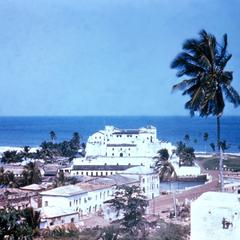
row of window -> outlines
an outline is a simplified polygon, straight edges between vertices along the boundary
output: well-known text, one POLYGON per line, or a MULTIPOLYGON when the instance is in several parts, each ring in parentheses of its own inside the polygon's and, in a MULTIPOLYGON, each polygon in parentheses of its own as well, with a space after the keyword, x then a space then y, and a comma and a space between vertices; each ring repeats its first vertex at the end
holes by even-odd
POLYGON ((75 174, 73 171, 73 175, 79 175, 94 176, 105 176, 112 175, 116 172, 111 172, 113 171, 109 172, 108 171, 104 172, 94 172, 96 173, 92 172, 78 172, 78 170, 75 174))

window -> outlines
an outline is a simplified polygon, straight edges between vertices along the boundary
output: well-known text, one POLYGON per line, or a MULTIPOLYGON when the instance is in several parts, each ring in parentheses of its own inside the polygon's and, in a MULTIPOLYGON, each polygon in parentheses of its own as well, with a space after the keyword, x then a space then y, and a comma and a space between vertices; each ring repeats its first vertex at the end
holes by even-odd
POLYGON ((110 172, 110 175, 114 174, 112 173, 114 172, 110 172))
POLYGON ((79 175, 79 172, 77 172, 77 175, 79 175))
POLYGON ((44 204, 46 208, 48 205, 48 201, 45 201, 45 204, 44 204))
POLYGON ((102 192, 100 192, 100 200, 102 196, 102 192))
POLYGON ((106 172, 106 177, 108 174, 108 172, 106 172))
POLYGON ((120 153, 120 157, 123 157, 123 153, 120 153))
POLYGON ((98 176, 98 172, 96 172, 96 176, 98 176))
POLYGON ((91 172, 91 176, 93 176, 93 172, 91 172))
POLYGON ((70 208, 72 206, 72 202, 70 200, 69 204, 70 208))
POLYGON ((71 223, 74 223, 74 218, 71 218, 71 223))
POLYGON ((87 177, 88 176, 88 172, 86 172, 87 177))
POLYGON ((81 172, 81 175, 84 175, 84 172, 81 172))
POLYGON ((103 172, 101 172, 101 176, 103 176, 103 172))

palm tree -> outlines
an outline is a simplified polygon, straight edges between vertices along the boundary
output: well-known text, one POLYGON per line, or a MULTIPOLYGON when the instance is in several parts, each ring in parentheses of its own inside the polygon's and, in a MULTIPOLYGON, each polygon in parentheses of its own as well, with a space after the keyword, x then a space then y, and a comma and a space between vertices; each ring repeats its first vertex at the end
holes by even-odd
POLYGON ((205 143, 205 153, 206 151, 206 147, 209 136, 209 135, 206 131, 203 135, 203 139, 205 143))
POLYGON ((169 160, 169 154, 167 149, 162 149, 158 151, 159 156, 155 157, 155 165, 154 167, 156 172, 158 172, 160 181, 161 181, 170 177, 174 174, 175 176, 175 171, 173 166, 169 160))
POLYGON ((37 162, 30 162, 24 167, 25 169, 22 174, 23 176, 23 180, 24 178, 25 185, 33 184, 33 183, 37 184, 41 183, 42 178, 41 177, 41 173, 36 163, 37 162))
POLYGON ((55 132, 54 131, 50 131, 50 133, 49 134, 53 144, 54 144, 57 137, 55 132))
POLYGON ((185 134, 184 139, 183 139, 186 144, 189 143, 190 139, 190 135, 189 134, 185 134))
POLYGON ((181 77, 185 76, 188 78, 183 80, 179 83, 173 86, 173 90, 182 90, 184 95, 190 95, 190 100, 186 102, 185 107, 186 109, 190 110, 190 114, 193 116, 195 112, 199 112, 200 117, 212 115, 216 117, 217 125, 217 144, 216 144, 220 157, 219 163, 221 180, 221 190, 223 191, 222 161, 220 147, 220 119, 223 113, 225 105, 225 99, 233 103, 236 108, 240 103, 240 97, 236 90, 231 85, 233 78, 233 73, 230 71, 226 71, 225 68, 232 55, 227 52, 227 34, 224 34, 223 39, 223 43, 219 44, 216 40, 215 36, 206 32, 204 29, 199 34, 199 39, 190 39, 185 41, 183 45, 183 50, 173 61, 170 68, 175 68, 178 70, 177 77, 181 77))

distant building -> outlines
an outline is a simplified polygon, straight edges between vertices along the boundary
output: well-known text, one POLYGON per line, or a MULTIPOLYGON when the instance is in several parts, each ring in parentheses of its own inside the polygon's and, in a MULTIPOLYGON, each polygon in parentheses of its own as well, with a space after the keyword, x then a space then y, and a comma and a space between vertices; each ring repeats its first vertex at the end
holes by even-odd
POLYGON ((117 157, 152 157, 162 148, 166 148, 172 151, 173 147, 171 143, 157 140, 157 131, 155 127, 149 126, 145 128, 135 129, 119 129, 112 126, 106 126, 104 130, 99 131, 95 133, 89 137, 86 146, 86 156, 94 156, 117 157))
POLYGON ((191 203, 191 240, 226 240, 228 239, 235 240, 239 239, 240 229, 240 196, 237 194, 221 192, 206 192, 201 195, 198 199, 191 203))

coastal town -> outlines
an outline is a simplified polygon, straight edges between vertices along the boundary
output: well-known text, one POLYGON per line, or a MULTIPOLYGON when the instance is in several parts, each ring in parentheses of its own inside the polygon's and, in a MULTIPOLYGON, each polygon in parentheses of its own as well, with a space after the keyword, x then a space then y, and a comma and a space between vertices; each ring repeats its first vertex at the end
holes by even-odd
POLYGON ((240 33, 240 1, 207 0, 175 0, 171 1, 157 0, 23 0, 0 0, 0 103, 0 240, 240 240, 240 234, 240 61, 240 33))
MULTIPOLYGON (((39 233, 47 230, 64 229, 74 225, 79 231, 87 228, 102 227, 108 226, 122 218, 122 214, 118 215, 110 203, 114 198, 119 188, 137 186, 148 203, 143 216, 154 230, 160 221, 178 224, 191 227, 191 239, 208 239, 211 233, 211 239, 217 239, 217 236, 230 236, 237 237, 238 231, 240 209, 238 195, 240 188, 240 175, 225 168, 224 177, 233 181, 229 182, 225 181, 223 193, 219 192, 219 171, 203 169, 202 161, 196 161, 196 159, 207 159, 215 153, 197 153, 191 164, 182 162, 181 152, 178 146, 174 146, 170 142, 159 140, 157 136, 157 129, 153 126, 148 126, 138 129, 119 129, 113 126, 106 126, 105 129, 99 131, 90 136, 86 144, 80 145, 79 138, 77 143, 79 147, 71 161, 66 157, 37 158, 33 159, 29 151, 22 162, 8 163, 2 164, 0 179, 3 179, 6 174, 12 173, 16 179, 21 179, 27 166, 31 163, 36 167, 34 174, 39 171, 41 181, 33 181, 30 185, 20 186, 2 183, 0 204, 2 209, 12 207, 19 210, 21 209, 30 208, 39 213, 39 233), (175 187, 167 190, 161 188, 162 184, 170 185, 174 182, 185 182, 186 186, 180 189, 175 187), (167 169, 162 175, 161 169, 171 165, 173 170, 166 176, 167 169), (186 187, 189 182, 195 182, 196 186, 186 187), (215 232, 209 233, 214 225, 215 232), (164 152, 167 153, 167 159, 164 159, 164 152)), ((6 150, 2 155, 2 161, 6 156, 6 150)), ((55 141, 53 132, 51 141, 55 141)), ((37 148, 31 152, 35 152, 41 149, 37 148)), ((190 231, 186 234, 190 237, 190 231)))

